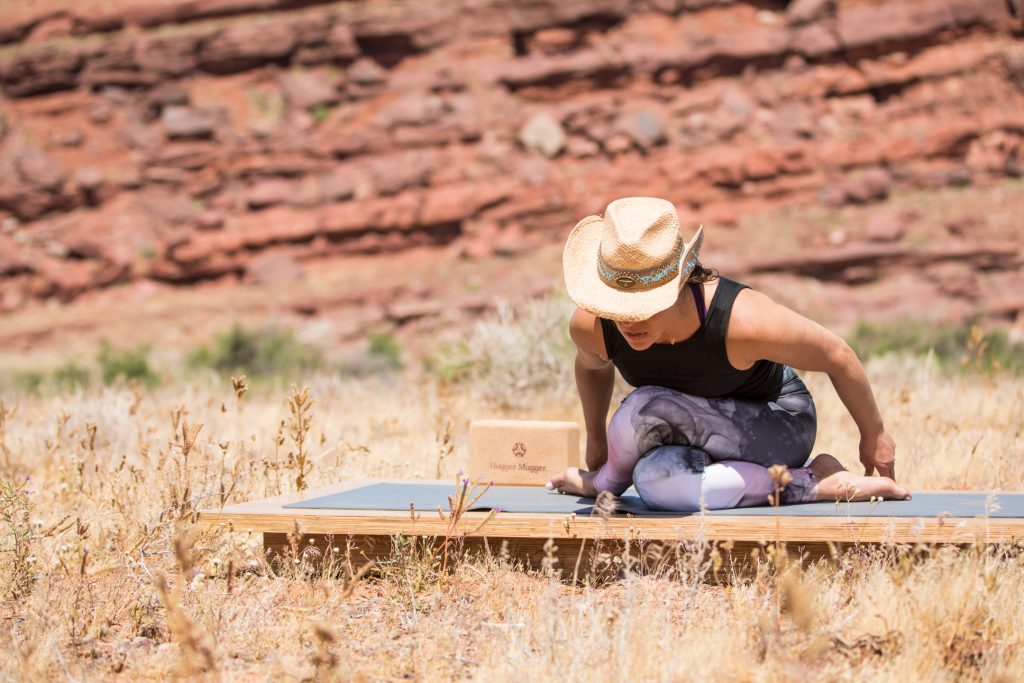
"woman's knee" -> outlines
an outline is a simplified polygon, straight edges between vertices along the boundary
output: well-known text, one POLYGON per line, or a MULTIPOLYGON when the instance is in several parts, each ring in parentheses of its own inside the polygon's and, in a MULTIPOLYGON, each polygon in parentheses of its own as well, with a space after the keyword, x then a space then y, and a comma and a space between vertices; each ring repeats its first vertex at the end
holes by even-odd
POLYGON ((670 446, 654 448, 639 460, 633 471, 633 480, 636 491, 646 506, 654 510, 695 511, 701 508, 702 486, 704 472, 709 463, 708 453, 700 449, 686 446, 670 446))
POLYGON ((651 385, 646 385, 637 388, 632 391, 622 400, 620 405, 613 415, 612 422, 616 420, 628 422, 632 421, 632 416, 640 410, 651 400, 664 392, 664 388, 651 385))
MULTIPOLYGON (((644 386, 636 389, 623 399, 621 404, 614 413, 609 423, 607 431, 610 450, 619 453, 631 452, 636 450, 636 413, 657 393, 658 387, 650 386, 644 386)), ((633 453, 635 458, 639 453, 633 453)))
POLYGON ((681 409, 676 405, 686 396, 660 386, 646 385, 634 390, 624 398, 612 417, 608 428, 623 434, 634 434, 638 428, 648 428, 653 424, 667 423, 673 417, 681 417, 680 412, 687 413, 686 409, 681 409))

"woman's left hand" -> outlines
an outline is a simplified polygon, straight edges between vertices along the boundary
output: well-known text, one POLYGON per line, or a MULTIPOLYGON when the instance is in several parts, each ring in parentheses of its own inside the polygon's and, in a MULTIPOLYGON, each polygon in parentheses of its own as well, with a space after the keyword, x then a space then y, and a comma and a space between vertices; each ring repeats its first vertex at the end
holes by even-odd
POLYGON ((895 443, 891 436, 884 430, 875 437, 862 437, 860 444, 860 460, 865 468, 865 474, 871 476, 876 469, 880 476, 889 477, 895 481, 895 443))
POLYGON ((581 469, 576 467, 572 467, 559 474, 553 476, 545 486, 549 489, 572 495, 595 498, 598 493, 594 483, 597 473, 581 469))

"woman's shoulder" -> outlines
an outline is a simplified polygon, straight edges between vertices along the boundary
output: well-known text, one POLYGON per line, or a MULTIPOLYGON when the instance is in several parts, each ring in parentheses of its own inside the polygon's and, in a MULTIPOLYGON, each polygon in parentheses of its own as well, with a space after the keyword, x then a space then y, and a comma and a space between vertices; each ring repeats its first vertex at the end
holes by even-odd
POLYGON ((705 284, 710 309, 713 305, 717 309, 728 308, 732 313, 739 305, 739 301, 750 297, 757 298, 759 294, 752 286, 720 274, 714 279, 705 284))
POLYGON ((730 342, 745 342, 758 343, 786 335, 795 318, 804 318, 784 305, 777 302, 770 296, 750 286, 740 285, 735 288, 734 298, 727 328, 727 336, 730 342))
POLYGON ((569 324, 570 337, 579 350, 596 355, 603 361, 607 362, 608 356, 605 346, 604 334, 601 319, 595 315, 581 308, 577 308, 571 317, 569 324))
POLYGON ((767 295, 747 284, 725 277, 719 277, 720 300, 728 303, 730 322, 730 331, 737 326, 737 322, 745 321, 752 317, 762 318, 767 304, 775 303, 767 295))
POLYGON ((578 307, 571 317, 569 324, 570 336, 576 345, 590 351, 597 351, 595 342, 599 340, 603 343, 603 331, 600 318, 594 314, 578 307))

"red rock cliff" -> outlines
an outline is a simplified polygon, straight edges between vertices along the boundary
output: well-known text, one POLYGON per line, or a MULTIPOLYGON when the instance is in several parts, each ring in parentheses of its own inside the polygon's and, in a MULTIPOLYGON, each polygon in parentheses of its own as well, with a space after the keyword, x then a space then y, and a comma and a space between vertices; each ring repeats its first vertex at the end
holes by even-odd
MULTIPOLYGON (((707 224, 729 225, 746 212, 779 203, 840 205, 878 202, 896 189, 980 185, 1024 173, 1024 28, 1016 0, 538 0, 463 0, 449 3, 293 0, 197 0, 70 2, 45 0, 0 21, 0 312, 42 299, 70 300, 89 290, 138 279, 185 283, 250 273, 255 255, 282 248, 301 260, 457 242, 469 258, 562 239, 577 217, 600 211, 614 197, 631 194, 666 196, 707 224)), ((865 243, 786 258, 747 260, 747 271, 787 271, 821 279, 858 283, 878 277, 879 266, 954 260, 978 268, 1014 273, 1021 265, 1021 240, 917 247, 901 244, 899 220, 880 221, 865 243)))

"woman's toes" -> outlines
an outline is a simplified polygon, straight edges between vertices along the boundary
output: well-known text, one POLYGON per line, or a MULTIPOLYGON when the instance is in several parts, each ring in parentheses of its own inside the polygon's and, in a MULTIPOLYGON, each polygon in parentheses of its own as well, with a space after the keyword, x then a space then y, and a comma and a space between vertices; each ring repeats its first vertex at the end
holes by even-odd
POLYGON ((884 478, 889 485, 889 493, 883 497, 898 500, 902 500, 911 498, 911 495, 908 489, 899 485, 893 480, 888 478, 884 478))
POLYGON ((847 471, 841 471, 819 480, 818 500, 833 500, 854 502, 880 498, 894 500, 901 500, 910 498, 910 492, 889 477, 855 475, 847 471))

